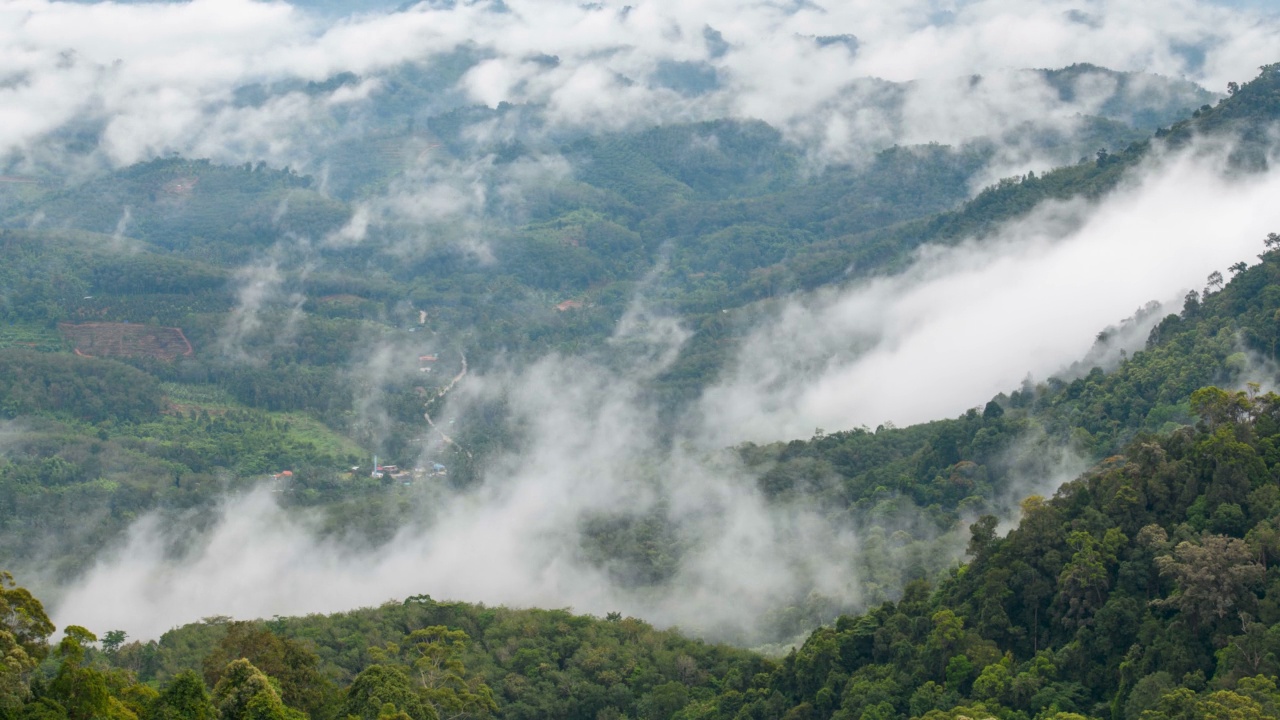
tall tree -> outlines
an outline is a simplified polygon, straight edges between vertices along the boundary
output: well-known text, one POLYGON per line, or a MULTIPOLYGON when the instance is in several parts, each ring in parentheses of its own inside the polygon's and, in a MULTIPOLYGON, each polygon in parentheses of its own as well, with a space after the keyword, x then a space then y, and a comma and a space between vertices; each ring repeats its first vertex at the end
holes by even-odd
POLYGON ((325 706, 337 691, 332 684, 319 670, 319 657, 314 651, 299 641, 278 636, 260 622, 235 621, 227 623, 227 633, 203 661, 204 682, 215 688, 232 661, 242 657, 278 683, 281 699, 286 705, 304 710, 312 715, 321 715, 325 706))
POLYGON ((299 712, 286 707, 281 700, 278 692, 268 676, 245 659, 241 658, 230 663, 214 689, 213 700, 217 708, 219 720, 303 720, 306 716, 299 712))
POLYGON ((1249 609, 1255 599, 1252 591, 1265 578, 1265 572, 1244 540, 1218 535, 1205 535, 1200 542, 1183 541, 1174 548, 1172 555, 1157 557, 1156 562, 1161 575, 1173 578, 1178 586, 1175 593, 1160 603, 1180 609, 1197 627, 1224 620, 1241 610, 1249 609))
POLYGON ((47 652, 47 640, 54 630, 54 626, 45 613, 42 604, 27 589, 17 586, 11 574, 0 570, 0 713, 13 711, 20 707, 30 695, 28 683, 32 672, 47 652))
POLYGON ((186 670, 176 675, 169 681, 152 706, 152 711, 146 720, 213 720, 218 716, 204 682, 193 670, 186 670))
POLYGON ((47 688, 47 696, 56 701, 65 709, 70 720, 91 720, 122 717, 119 701, 113 702, 107 683, 107 677, 100 671, 85 664, 86 646, 97 641, 97 637, 83 627, 69 625, 64 631, 64 636, 58 647, 61 662, 57 673, 47 688))

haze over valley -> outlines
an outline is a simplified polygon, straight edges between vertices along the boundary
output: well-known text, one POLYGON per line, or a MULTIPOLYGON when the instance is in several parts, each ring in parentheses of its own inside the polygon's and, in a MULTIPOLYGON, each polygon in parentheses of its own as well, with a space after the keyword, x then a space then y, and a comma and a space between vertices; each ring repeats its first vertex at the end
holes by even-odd
POLYGON ((292 717, 875 718, 1125 719, 1274 716, 1277 711, 1277 396, 1280 218, 1280 16, 1264 3, 1166 2, 673 3, 449 2, 10 2, 0 9, 0 571, 0 656, 0 718, 292 717))

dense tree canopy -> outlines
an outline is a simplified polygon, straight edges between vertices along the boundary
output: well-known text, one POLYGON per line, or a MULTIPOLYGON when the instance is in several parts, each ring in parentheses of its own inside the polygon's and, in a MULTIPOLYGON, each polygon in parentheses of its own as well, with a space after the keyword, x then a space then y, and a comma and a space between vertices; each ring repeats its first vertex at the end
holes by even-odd
MULTIPOLYGON (((715 121, 567 139, 558 151, 572 169, 509 208, 500 192, 482 200, 483 233, 465 222, 379 228, 368 244, 343 244, 362 192, 387 181, 368 143, 351 146, 356 176, 342 195, 288 170, 165 157, 79 184, 38 184, 0 218, 0 415, 7 433, 0 461, 0 559, 36 563, 52 577, 74 576, 144 511, 187 519, 198 533, 220 493, 271 478, 284 505, 327 508, 325 531, 386 541, 424 499, 405 483, 358 468, 366 455, 398 456, 422 445, 423 418, 468 366, 491 368, 549 351, 627 353, 609 340, 637 291, 694 332, 673 364, 646 384, 665 414, 695 400, 735 350, 746 316, 774 297, 900 269, 918 246, 978 236, 1050 199, 1101 197, 1154 150, 1225 132, 1242 138, 1230 161, 1235 173, 1266 167, 1272 122, 1280 115, 1280 68, 1267 65, 1258 78, 1149 139, 1116 108, 1082 122, 1089 153, 1075 165, 1000 181, 969 199, 971 182, 997 151, 986 143, 886 148, 863 164, 810 171, 778 130, 754 121, 715 121), (491 238, 491 246, 404 243, 423 231, 454 239, 491 238)), ((0 719, 370 719, 769 720, 867 719, 1138 720, 1276 717, 1280 710, 1280 398, 1246 384, 1257 365, 1280 361, 1280 238, 1269 235, 1258 264, 1238 261, 1162 319, 1151 306, 1099 337, 1099 349, 1137 327, 1151 327, 1146 344, 1102 368, 1101 352, 1060 376, 1021 386, 957 417, 908 428, 856 428, 736 450, 768 503, 811 506, 867 531, 858 561, 866 610, 820 627, 780 659, 687 638, 631 618, 438 602, 424 596, 333 616, 246 621, 212 618, 145 643, 69 625, 58 639, 38 599, 0 573, 0 719), (1063 446, 1093 465, 1052 497, 1019 498, 1016 526, 1002 534, 997 516, 1019 477, 1050 478, 1063 446), (953 567, 937 533, 972 518, 967 565, 953 567), (923 538, 885 530, 906 513, 921 520, 923 538)), ((684 542, 661 507, 644 516, 600 514, 583 521, 582 556, 618 579, 655 589, 678 575, 684 542)), ((514 442, 498 398, 463 420, 442 457, 452 469, 440 486, 453 490, 477 481, 489 451, 514 442)), ((443 153, 463 153, 467 120, 514 112, 506 107, 455 110, 427 121, 443 153)), ((774 619, 787 634, 812 628, 819 613, 796 607, 774 619)), ((399 73, 405 99, 432 91, 434 80, 411 68, 399 73)), ((537 153, 514 142, 492 148, 485 163, 512 163, 537 153)), ((1057 92, 1071 94, 1078 67, 1043 74, 1057 92)), ((441 74, 465 72, 466 53, 440 60, 441 74)))

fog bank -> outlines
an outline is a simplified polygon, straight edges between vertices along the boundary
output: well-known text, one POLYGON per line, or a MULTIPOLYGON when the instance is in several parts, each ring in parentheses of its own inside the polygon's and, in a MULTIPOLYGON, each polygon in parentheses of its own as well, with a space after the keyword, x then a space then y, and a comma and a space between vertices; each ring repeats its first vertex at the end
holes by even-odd
POLYGON ((790 300, 773 321, 753 330, 733 371, 703 398, 706 426, 723 442, 810 436, 816 426, 830 430, 890 421, 900 426, 959 414, 1017 386, 1027 374, 1041 380, 1086 355, 1098 332, 1153 300, 1167 302, 1176 313, 1187 290, 1204 288, 1206 275, 1240 261, 1255 262, 1267 233, 1280 226, 1280 172, 1231 179, 1222 172, 1223 153, 1205 149, 1150 159, 1126 184, 1097 204, 1083 200, 1045 203, 1024 219, 1006 225, 989 238, 967 240, 954 247, 924 246, 907 272, 790 300))
MULTIPOLYGON (((676 318, 654 317, 639 298, 613 339, 636 350, 620 368, 586 357, 547 356, 522 368, 468 376, 448 401, 455 414, 501 395, 519 438, 490 460, 480 489, 462 494, 427 486, 420 519, 379 548, 319 538, 306 516, 280 510, 268 488, 224 500, 215 529, 183 557, 169 557, 170 533, 155 516, 137 523, 126 542, 62 595, 52 614, 98 630, 121 628, 141 638, 208 615, 251 617, 341 610, 413 594, 521 606, 567 607, 596 614, 617 611, 723 638, 750 642, 765 617, 789 607, 805 607, 811 624, 861 604, 872 584, 867 567, 905 568, 908 555, 937 569, 959 558, 965 536, 939 537, 909 515, 875 528, 853 526, 840 509, 768 503, 727 445, 751 439, 769 441, 890 421, 900 425, 959 414, 1032 376, 1043 377, 1086 355, 1097 333, 1152 299, 1174 298, 1201 285, 1207 273, 1257 255, 1267 232, 1280 225, 1280 173, 1227 179, 1219 150, 1201 148, 1151 160, 1105 201, 1050 202, 1027 217, 952 247, 925 247, 907 272, 792 299, 750 335, 723 382, 707 391, 674 438, 645 391, 645 382, 672 361, 688 334, 676 318), (629 522, 656 517, 675 530, 653 547, 676 555, 656 582, 619 582, 632 568, 604 563, 592 554, 583 529, 592 522, 629 522), (895 529, 911 530, 933 545, 885 543, 895 529)), ((1020 488, 1044 491, 1032 478, 1020 488)))

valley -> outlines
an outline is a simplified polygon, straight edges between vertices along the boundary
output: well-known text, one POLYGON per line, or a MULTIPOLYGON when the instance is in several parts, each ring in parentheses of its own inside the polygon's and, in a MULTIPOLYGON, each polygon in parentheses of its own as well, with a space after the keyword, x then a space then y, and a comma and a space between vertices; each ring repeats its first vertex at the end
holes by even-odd
MULTIPOLYGON (((826 9, 746 8, 737 19, 710 9, 437 2, 349 11, 344 3, 230 3, 33 3, 25 20, 0 28, 26 68, 0 79, 14 121, 0 139, 0 571, 0 718, 399 718, 1133 720, 1278 717, 1280 399, 1274 394, 1280 338, 1279 64, 1247 65, 1275 23, 1247 8, 1182 8, 1254 31, 1202 38, 1200 64, 1177 39, 1110 69, 1046 45, 1032 60, 907 71, 884 58, 949 33, 990 31, 975 7, 876 37, 818 32, 826 9), (62 41, 47 28, 96 16, 157 39, 127 47, 85 26, 62 41), (1227 66, 1257 73, 1208 90, 1227 66), (65 101, 35 112, 50 87, 65 101)), ((1071 10, 1043 21, 1065 34, 1121 44, 1120 20, 1071 10)))

